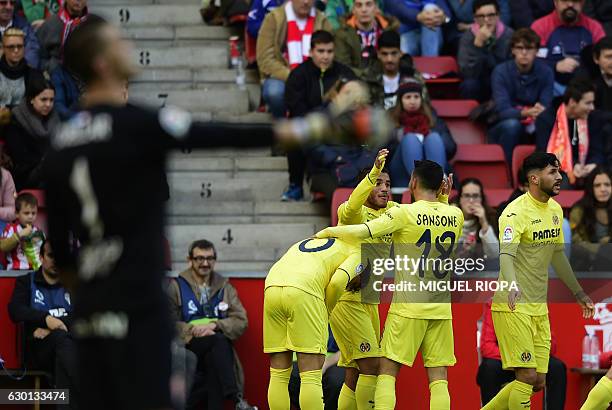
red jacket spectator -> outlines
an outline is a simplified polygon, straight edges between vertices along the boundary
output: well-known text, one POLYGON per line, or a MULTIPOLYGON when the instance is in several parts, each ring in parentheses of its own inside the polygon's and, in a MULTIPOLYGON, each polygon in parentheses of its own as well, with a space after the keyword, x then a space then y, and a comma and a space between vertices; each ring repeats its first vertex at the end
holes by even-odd
POLYGON ((556 65, 567 57, 572 57, 579 61, 582 49, 597 42, 605 36, 602 25, 598 22, 579 12, 574 23, 567 23, 562 20, 557 9, 550 14, 535 21, 531 28, 541 37, 541 47, 546 50, 541 50, 540 57, 544 58, 555 72, 556 76, 556 81, 561 84, 567 84, 572 77, 572 73, 562 73, 558 71, 556 65))
MULTIPOLYGON (((480 352, 482 357, 492 359, 501 360, 499 347, 492 320, 491 307, 492 302, 488 301, 484 306, 482 326, 480 338, 480 352)), ((551 336, 551 347, 550 354, 553 355, 556 351, 556 339, 553 333, 551 336)))

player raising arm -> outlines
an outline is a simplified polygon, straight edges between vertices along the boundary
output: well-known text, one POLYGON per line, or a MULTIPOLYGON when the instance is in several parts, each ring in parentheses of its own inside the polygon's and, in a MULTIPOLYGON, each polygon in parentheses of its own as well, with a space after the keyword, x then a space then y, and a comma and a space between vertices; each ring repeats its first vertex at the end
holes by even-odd
MULTIPOLYGON (((338 401, 338 409, 370 409, 374 399, 380 354, 380 323, 378 303, 361 294, 362 280, 360 275, 350 284, 358 289, 353 291, 346 290, 330 316, 330 325, 340 351, 340 358, 338 365, 345 368, 345 380, 338 401)), ((378 153, 372 169, 362 171, 363 178, 351 194, 347 201, 341 204, 338 209, 338 224, 343 225, 364 223, 379 217, 387 210, 395 206, 395 202, 389 200, 391 194, 389 173, 384 167, 389 150, 382 149, 378 153)), ((388 246, 383 245, 390 242, 390 235, 382 238, 366 240, 366 242, 378 243, 376 251, 389 255, 388 246)))
MULTIPOLYGON (((395 380, 402 365, 412 366, 418 352, 421 351, 428 376, 431 395, 430 408, 435 409, 450 409, 450 398, 447 379, 447 367, 455 364, 450 296, 447 292, 412 295, 410 291, 395 293, 387 318, 381 344, 382 352, 375 394, 375 408, 387 410, 395 408, 395 380)), ((450 257, 463 225, 463 215, 460 209, 440 202, 440 194, 446 199, 451 187, 451 178, 445 180, 442 167, 433 161, 416 161, 409 187, 417 201, 409 205, 396 205, 378 218, 360 225, 343 226, 328 228, 315 235, 322 238, 333 237, 352 239, 378 238, 391 233, 395 251, 400 257, 405 248, 411 260, 430 259, 446 259, 450 257)), ((416 284, 445 279, 449 273, 427 268, 419 272, 396 271, 395 283, 406 281, 416 284)))
POLYGON ((551 263, 557 275, 573 293, 581 307, 585 318, 591 317, 594 313, 594 305, 590 298, 585 294, 576 278, 564 252, 564 242, 561 226, 563 218, 562 208, 552 197, 559 194, 562 178, 559 172, 559 162, 554 154, 538 152, 526 158, 523 164, 523 170, 529 181, 529 191, 516 199, 507 206, 499 220, 500 232, 500 271, 499 280, 517 284, 518 289, 495 292, 492 307, 492 317, 499 344, 503 368, 515 370, 516 380, 506 385, 482 410, 508 409, 513 410, 530 409, 530 398, 534 391, 542 389, 545 384, 550 350, 550 328, 547 305, 548 268, 551 263))

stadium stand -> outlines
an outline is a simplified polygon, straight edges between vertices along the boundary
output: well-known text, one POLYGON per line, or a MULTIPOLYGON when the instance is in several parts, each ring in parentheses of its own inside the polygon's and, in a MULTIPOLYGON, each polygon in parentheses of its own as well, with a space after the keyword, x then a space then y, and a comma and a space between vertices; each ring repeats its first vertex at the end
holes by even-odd
POLYGON ((457 152, 452 162, 454 170, 459 179, 463 179, 472 177, 480 179, 485 187, 490 188, 510 188, 511 184, 508 167, 504 158, 503 151, 499 145, 477 144, 469 145, 458 145, 457 152))
POLYGON ((451 132, 453 138, 457 144, 482 144, 486 142, 486 132, 484 128, 481 124, 471 121, 469 118, 470 113, 478 106, 478 102, 474 100, 463 100, 446 99, 442 100, 432 100, 432 105, 439 116, 443 118, 451 132))
POLYGON ((535 151, 535 145, 518 145, 513 149, 512 169, 513 187, 517 189, 519 185, 518 176, 519 170, 525 158, 535 151))
POLYGON ((458 98, 459 94, 459 87, 460 81, 459 74, 459 70, 456 59, 451 56, 441 56, 437 57, 413 57, 415 68, 424 76, 430 95, 434 98, 458 98))

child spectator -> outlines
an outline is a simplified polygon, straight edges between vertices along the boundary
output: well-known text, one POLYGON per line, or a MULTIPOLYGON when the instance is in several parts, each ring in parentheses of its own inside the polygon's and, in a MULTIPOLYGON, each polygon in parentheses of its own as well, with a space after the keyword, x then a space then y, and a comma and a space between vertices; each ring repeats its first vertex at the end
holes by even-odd
POLYGON ((16 221, 6 225, 0 239, 0 250, 8 254, 7 270, 37 270, 41 267, 40 253, 40 249, 44 239, 44 234, 40 229, 33 225, 37 215, 38 207, 38 203, 36 197, 29 193, 22 193, 15 200, 16 221))
POLYGON ((391 178, 395 186, 404 187, 408 185, 414 166, 414 161, 426 159, 436 162, 444 168, 447 166, 447 152, 446 145, 454 144, 451 137, 447 136, 450 141, 446 141, 434 128, 436 124, 436 120, 428 103, 424 102, 423 95, 423 86, 415 80, 409 80, 399 86, 397 94, 397 102, 392 114, 399 128, 398 135, 399 143, 393 155, 390 165, 391 178))

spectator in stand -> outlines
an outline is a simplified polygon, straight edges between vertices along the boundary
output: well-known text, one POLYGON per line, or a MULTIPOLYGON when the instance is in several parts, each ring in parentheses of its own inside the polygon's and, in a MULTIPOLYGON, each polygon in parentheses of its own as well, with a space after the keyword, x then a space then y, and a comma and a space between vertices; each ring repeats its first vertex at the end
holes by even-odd
POLYGON ((498 65, 493 71, 491 82, 497 122, 488 132, 489 142, 500 144, 504 151, 507 162, 511 163, 513 149, 525 138, 526 134, 531 134, 535 131, 534 123, 540 114, 552 104, 554 76, 551 69, 543 62, 536 59, 536 55, 539 42, 539 36, 530 29, 524 28, 518 30, 512 35, 510 45, 513 56, 513 60, 498 65))
POLYGON ((444 41, 443 39, 442 26, 450 22, 451 12, 445 0, 385 0, 385 9, 387 13, 396 17, 401 23, 400 31, 401 33, 401 48, 403 52, 413 56, 438 56, 441 50, 444 41))
MULTIPOLYGON (((363 75, 368 86, 370 95, 371 103, 377 106, 383 106, 387 111, 396 106, 397 94, 397 90, 402 80, 406 78, 416 78, 421 84, 426 85, 423 77, 415 70, 411 56, 402 53, 400 47, 400 37, 398 33, 394 31, 384 31, 379 38, 378 43, 377 61, 370 65, 363 75)), ((426 101, 430 100, 425 88, 422 95, 426 101)))
POLYGON ((246 15, 249 11, 250 4, 249 0, 202 0, 202 7, 199 11, 205 23, 215 26, 232 25, 232 18, 246 15))
POLYGON ((0 231, 4 231, 5 225, 15 220, 15 203, 16 191, 14 182, 11 174, 7 169, 13 167, 9 157, 4 152, 4 148, 0 148, 0 231))
POLYGON ((458 57, 458 63, 463 79, 461 86, 461 96, 466 99, 473 99, 483 102, 489 100, 491 96, 491 74, 496 66, 510 59, 510 44, 513 30, 500 21, 498 0, 474 0, 473 5, 473 13, 475 21, 464 33, 460 41, 458 57))
POLYGON ((592 18, 597 20, 602 24, 605 31, 608 36, 612 36, 612 3, 608 0, 586 0, 584 8, 584 13, 592 18))
POLYGON ((283 4, 284 0, 254 0, 251 4, 248 16, 247 23, 247 31, 250 36, 255 39, 257 38, 262 24, 265 17, 269 12, 283 4))
POLYGON ((555 7, 553 0, 510 0, 509 2, 512 24, 515 29, 530 28, 534 21, 547 15, 553 11, 555 7))
POLYGON ((23 15, 35 30, 44 24, 45 20, 58 13, 62 0, 48 0, 44 1, 36 0, 21 0, 16 4, 18 15, 23 15))
POLYGON ((609 248, 605 245, 611 243, 612 233, 612 173, 606 171, 598 166, 587 176, 584 186, 584 195, 572 208, 570 212, 570 224, 572 232, 572 243, 574 244, 572 256, 572 262, 581 269, 590 270, 610 266, 609 248))
POLYGON ((386 31, 399 31, 399 21, 393 17, 380 14, 374 0, 354 0, 351 14, 342 19, 340 28, 336 32, 336 51, 335 56, 336 60, 350 67, 358 76, 363 77, 364 73, 377 61, 377 51, 380 36, 386 31))
POLYGON ((41 267, 40 250, 44 240, 44 233, 37 227, 33 225, 36 218, 38 209, 38 203, 36 197, 29 193, 20 193, 15 200, 15 205, 16 221, 6 225, 0 239, 0 251, 7 253, 8 264, 7 270, 37 270, 41 267))
POLYGON ((16 107, 12 111, 12 119, 5 133, 7 153, 15 163, 13 172, 16 185, 18 191, 29 188, 40 188, 42 180, 42 162, 49 148, 51 132, 59 125, 60 121, 59 117, 53 108, 55 92, 52 84, 44 78, 41 73, 32 76, 27 86, 25 99, 16 107))
POLYGON ((314 0, 289 0, 281 7, 276 8, 265 17, 257 40, 257 63, 263 83, 262 96, 275 118, 285 117, 286 109, 284 98, 285 92, 285 83, 291 71, 309 58, 311 34, 319 30, 331 31, 331 26, 323 14, 314 8, 314 0))
POLYGON ((22 30, 15 28, 10 28, 5 31, 2 42, 4 52, 0 58, 0 125, 6 125, 10 119, 10 109, 23 101, 26 89, 26 85, 34 70, 28 66, 24 57, 24 52, 25 36, 22 30))
POLYGON ((55 90, 54 108, 57 112, 61 120, 67 120, 77 111, 77 107, 81 96, 81 91, 83 88, 82 82, 72 73, 68 70, 64 64, 59 64, 51 74, 51 82, 55 90))
POLYGON ((246 330, 248 323, 246 311, 242 305, 235 288, 231 285, 227 279, 215 271, 217 255, 214 245, 206 240, 197 240, 190 245, 188 256, 189 268, 179 274, 178 278, 171 281, 169 288, 171 311, 176 321, 179 334, 188 349, 195 353, 198 358, 198 371, 206 375, 205 386, 195 384, 189 403, 195 406, 200 398, 198 390, 203 387, 207 395, 208 409, 223 409, 224 400, 234 400, 237 410, 253 409, 242 397, 244 390, 242 368, 232 345, 246 330))
POLYGON ((16 0, 0 0, 0 38, 3 37, 6 31, 11 28, 19 29, 24 33, 25 43, 25 59, 28 65, 33 68, 39 68, 39 50, 40 46, 34 30, 25 18, 20 16, 15 13, 15 8, 16 0))
POLYGON ((33 365, 54 374, 54 389, 70 389, 70 405, 57 408, 77 409, 78 389, 78 378, 76 374, 77 365, 76 360, 76 343, 71 335, 72 319, 72 308, 70 294, 60 281, 60 275, 55 265, 54 256, 49 242, 43 241, 40 252, 41 266, 35 271, 19 277, 16 281, 12 296, 8 306, 10 318, 16 324, 23 323, 24 327, 26 343, 26 351, 33 365))
MULTIPOLYGON (((332 329, 328 329, 329 333, 327 349, 327 354, 322 369, 323 376, 322 381, 325 410, 336 410, 338 407, 338 400, 344 380, 345 372, 345 368, 337 366, 340 356, 340 352, 331 330, 332 329)), ((295 408, 299 408, 299 394, 301 382, 297 360, 294 360, 289 383, 290 402, 295 408)))
MULTIPOLYGON (((470 30, 475 21, 474 16, 474 5, 477 0, 446 0, 452 12, 452 18, 451 22, 447 28, 445 42, 453 52, 451 54, 455 55, 458 48, 460 39, 464 33, 470 30)), ((510 27, 511 18, 510 15, 510 7, 507 0, 497 0, 497 16, 503 23, 506 27, 510 27)))
MULTIPOLYGON (((354 13, 355 0, 327 0, 325 11, 326 16, 335 31, 342 26, 342 20, 347 14, 354 13)), ((377 13, 382 13, 384 9, 383 0, 373 0, 377 9, 377 13)))
POLYGON ((397 94, 397 101, 396 106, 393 110, 392 115, 398 127, 398 141, 392 143, 388 150, 392 152, 389 156, 391 160, 389 168, 394 186, 401 187, 407 187, 413 170, 415 161, 426 159, 436 162, 444 168, 448 168, 447 157, 448 147, 456 145, 449 134, 445 133, 440 134, 437 128, 439 120, 432 112, 432 108, 423 98, 423 85, 415 80, 408 80, 400 85, 397 94))
POLYGON ((498 225, 495 211, 488 205, 482 182, 478 179, 472 177, 462 180, 458 188, 458 196, 455 205, 460 207, 464 215, 464 222, 462 235, 458 240, 457 256, 464 258, 480 258, 484 257, 491 261, 497 260, 499 256, 498 225))
POLYGON ((586 61, 584 65, 576 74, 576 76, 591 82, 595 87, 595 109, 600 110, 607 111, 612 114, 612 36, 606 36, 596 43, 593 49, 593 64, 587 64, 586 61))
MULTIPOLYGON (((334 62, 334 38, 332 34, 326 31, 320 30, 312 34, 310 53, 310 59, 301 64, 292 71, 287 79, 285 91, 285 103, 290 117, 301 117, 322 106, 324 97, 341 78, 347 80, 355 79, 355 75, 350 68, 339 62, 334 62)), ((296 147, 287 152, 289 176, 289 186, 280 199, 284 201, 303 200, 303 181, 306 168, 306 153, 302 147, 296 147)))
POLYGON ((559 108, 550 107, 537 118, 536 125, 536 146, 538 150, 556 154, 560 161, 563 178, 563 188, 567 189, 574 186, 584 178, 598 165, 603 165, 605 161, 604 150, 605 143, 603 133, 605 118, 593 112, 594 108, 595 90, 591 83, 576 78, 568 85, 559 108))
POLYGON ((599 22, 588 17, 582 13, 584 0, 554 0, 555 10, 546 16, 535 21, 531 27, 540 37, 541 47, 538 56, 548 63, 555 73, 555 96, 562 96, 566 86, 581 63, 581 53, 584 48, 597 42, 605 36, 604 30, 599 22))
POLYGON ((41 67, 48 72, 52 72, 61 62, 63 53, 63 47, 68 36, 80 23, 86 20, 88 13, 87 4, 87 0, 64 0, 63 5, 57 14, 48 19, 40 28, 36 33, 38 37, 41 47, 41 67))
MULTIPOLYGON (((480 337, 480 352, 482 359, 478 369, 477 378, 477 383, 480 387, 482 405, 484 406, 492 400, 506 383, 512 382, 515 378, 514 372, 502 368, 501 356, 491 314, 491 302, 487 302, 484 307, 482 327, 480 337)), ((557 347, 555 335, 552 334, 548 372, 546 376, 546 410, 563 410, 565 402, 567 381, 566 366, 564 362, 554 356, 557 347)))

